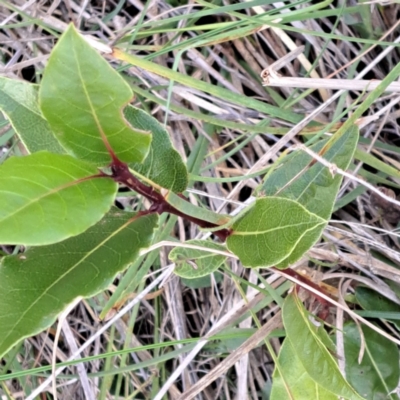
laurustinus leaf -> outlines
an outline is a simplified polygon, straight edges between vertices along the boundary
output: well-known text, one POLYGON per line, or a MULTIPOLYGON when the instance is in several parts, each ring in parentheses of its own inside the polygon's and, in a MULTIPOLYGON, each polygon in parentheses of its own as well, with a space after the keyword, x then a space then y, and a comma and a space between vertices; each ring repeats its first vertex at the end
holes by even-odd
POLYGON ((181 193, 185 191, 188 183, 188 175, 186 167, 180 155, 173 147, 167 131, 155 118, 143 111, 129 105, 124 110, 124 116, 133 127, 144 130, 148 130, 152 132, 152 141, 148 155, 142 164, 138 163, 130 163, 130 167, 157 185, 163 188, 169 189, 176 193, 181 193))
POLYGON ((399 353, 396 344, 367 326, 361 326, 362 330, 363 338, 360 337, 360 327, 356 326, 353 322, 349 322, 344 327, 344 345, 346 364, 346 376, 349 381, 357 390, 363 398, 368 400, 383 399, 393 400, 400 398, 393 392, 398 385, 400 375, 399 366, 399 353), (363 357, 359 363, 360 350, 361 346, 363 349, 363 357))
POLYGON ((39 245, 54 243, 79 234, 100 220, 112 205, 117 191, 117 184, 109 177, 99 177, 99 172, 95 166, 67 155, 53 154, 45 152, 39 152, 25 157, 12 157, 0 166, 0 243, 6 244, 39 245))
POLYGON ((183 247, 176 247, 169 253, 169 259, 175 263, 176 267, 174 271, 177 276, 189 279, 193 279, 206 276, 217 270, 225 260, 226 256, 212 252, 212 250, 226 251, 225 247, 216 243, 204 240, 190 240, 185 243, 188 244, 198 246, 204 248, 204 250, 200 249, 187 248, 183 247))
MULTIPOLYGON (((326 166, 314 161, 312 157, 301 149, 286 156, 281 165, 272 173, 267 176, 264 182, 259 189, 259 192, 269 196, 277 196, 291 199, 296 201, 302 205, 309 211, 324 219, 329 219, 331 214, 342 179, 342 175, 333 173, 326 166)), ((325 160, 344 170, 348 167, 352 159, 358 140, 358 126, 353 126, 327 148, 323 156, 325 160)), ((328 145, 329 139, 324 139, 309 148, 316 153, 328 145)))
POLYGON ((38 86, 27 82, 9 79, 4 77, 0 77, 0 108, 5 114, 11 123, 16 133, 25 146, 29 153, 45 150, 55 153, 65 153, 65 149, 61 146, 59 142, 55 137, 48 123, 41 113, 38 104, 38 86))
POLYGON ((230 216, 216 213, 208 209, 195 206, 174 193, 173 191, 169 191, 164 194, 165 201, 172 205, 178 210, 199 219, 221 226, 230 222, 231 218, 230 216))
MULTIPOLYGON (((282 270, 302 257, 319 238, 331 214, 342 179, 342 175, 333 173, 326 166, 314 161, 312 157, 300 150, 287 156, 272 173, 268 174, 264 182, 256 192, 260 197, 253 207, 233 224, 233 233, 227 240, 228 248, 237 255, 245 266, 256 267, 268 267, 274 265, 282 270)), ((352 127, 336 140, 323 140, 310 148, 317 153, 324 147, 323 157, 331 163, 343 169, 347 168, 352 159, 358 138, 358 127, 352 127)))
POLYGON ((150 245, 158 219, 157 215, 142 216, 135 219, 136 215, 112 208, 102 220, 82 234, 52 245, 31 248, 24 253, 3 258, 0 267, 0 357, 22 339, 40 332, 53 324, 59 314, 77 298, 93 296, 109 286, 117 274, 138 257, 139 250, 150 245))
POLYGON ((338 396, 326 390, 313 380, 307 373, 294 350, 290 341, 286 338, 280 350, 273 376, 270 400, 280 400, 289 399, 298 400, 302 399, 323 400, 337 400, 338 396))
POLYGON ((133 93, 129 86, 124 80, 79 34, 71 24, 58 42, 51 54, 41 82, 39 94, 40 107, 58 140, 77 157, 102 166, 108 165, 111 161, 110 150, 123 162, 143 162, 149 150, 151 141, 151 133, 132 128, 123 116, 123 109, 133 97, 133 93))
POLYGON ((312 213, 295 201, 278 197, 265 197, 257 200, 242 217, 235 221, 232 227, 232 233, 227 239, 227 248, 238 256, 244 266, 253 267, 267 267, 277 265, 284 266, 287 259, 293 262, 300 258, 318 239, 327 221, 312 213))
POLYGON ((363 400, 341 374, 336 360, 332 354, 335 352, 333 344, 323 327, 314 325, 312 318, 294 292, 286 297, 282 310, 282 318, 284 326, 286 330, 287 338, 291 343, 292 347, 304 369, 311 378, 320 386, 342 398, 352 400, 363 400))

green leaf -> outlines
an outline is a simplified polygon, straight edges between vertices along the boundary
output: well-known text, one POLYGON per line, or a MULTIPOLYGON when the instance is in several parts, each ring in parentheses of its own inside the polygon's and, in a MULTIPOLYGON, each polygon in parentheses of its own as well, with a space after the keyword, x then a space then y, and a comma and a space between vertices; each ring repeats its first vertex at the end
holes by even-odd
POLYGON ((359 355, 361 343, 360 334, 355 323, 349 323, 344 326, 344 339, 346 366, 346 376, 348 380, 359 393, 366 399, 399 399, 394 393, 391 397, 389 393, 397 387, 399 379, 399 354, 397 346, 393 342, 366 326, 362 326, 365 342, 365 349, 362 361, 358 364, 359 355))
POLYGON ((186 214, 199 219, 205 221, 221 226, 227 224, 231 221, 231 217, 223 214, 219 214, 208 209, 196 206, 182 198, 176 194, 172 191, 167 191, 169 192, 164 194, 164 199, 175 208, 180 211, 186 214))
POLYGON ((331 344, 323 327, 317 328, 312 321, 312 316, 307 311, 296 295, 292 293, 286 297, 282 311, 282 317, 287 336, 290 341, 295 352, 307 374, 319 385, 331 392, 346 399, 362 399, 343 377, 332 354, 331 344))
POLYGON ((186 189, 188 182, 188 175, 185 164, 177 151, 172 146, 167 130, 154 118, 145 112, 132 106, 129 106, 124 109, 124 115, 131 126, 135 128, 152 132, 152 140, 149 152, 143 164, 133 163, 130 167, 153 182, 157 185, 170 190, 176 193, 181 193, 186 189))
MULTIPOLYGON (((225 261, 226 257, 222 255, 220 255, 204 250, 200 250, 182 247, 175 247, 169 254, 169 259, 176 264, 175 274, 181 277, 189 279, 199 278, 210 274, 218 269, 221 264, 225 261)), ((222 251, 226 251, 225 247, 216 243, 204 240, 189 240, 184 243, 222 251)))
POLYGON ((132 129, 122 115, 122 110, 132 98, 133 94, 129 86, 124 80, 78 33, 71 24, 62 36, 52 52, 41 83, 39 93, 41 110, 46 118, 59 141, 76 156, 99 165, 106 165, 112 161, 107 146, 110 146, 119 159, 125 162, 143 162, 148 152, 151 141, 151 134, 136 129, 132 129))
MULTIPOLYGON (((395 303, 373 290, 369 288, 361 286, 357 286, 355 293, 355 296, 357 301, 364 310, 369 311, 373 311, 380 312, 378 311, 389 312, 399 312, 399 306, 395 303)), ((400 320, 393 320, 392 322, 400 329, 400 320)))
POLYGON ((138 256, 139 249, 149 247, 158 219, 157 215, 151 215, 134 218, 135 214, 122 212, 113 208, 102 220, 84 233, 57 244, 29 249, 26 253, 5 257, 0 265, 0 347, 0 357, 22 339, 40 332, 53 324, 59 314, 76 298, 93 296, 110 285, 116 274, 121 271, 138 256))
MULTIPOLYGON (((262 196, 268 195, 257 200, 255 206, 233 224, 233 234, 227 238, 227 245, 230 250, 237 255, 245 266, 256 267, 264 267, 275 266, 282 269, 297 261, 319 238, 331 214, 342 179, 341 175, 332 175, 328 168, 317 162, 312 164, 313 158, 303 151, 298 151, 287 156, 273 172, 269 174, 258 191, 262 196)), ((325 147, 324 158, 342 169, 346 169, 352 159, 358 138, 358 127, 353 127, 335 141, 321 141, 310 148, 316 153, 325 147)))
MULTIPOLYGON (((337 174, 333 176, 327 167, 318 162, 309 167, 313 158, 303 151, 299 150, 286 157, 280 165, 267 177, 259 190, 263 195, 272 196, 277 196, 295 200, 301 204, 310 212, 315 214, 324 219, 329 219, 331 214, 342 179, 341 175, 337 174), (299 171, 303 171, 300 175, 299 171)), ((331 144, 323 156, 324 159, 334 164, 344 170, 348 167, 352 159, 358 140, 358 128, 354 126, 331 144)), ((330 141, 327 139, 321 141, 310 147, 316 154, 330 141)))
POLYGON ((98 177, 99 171, 92 165, 68 155, 53 154, 45 152, 40 152, 24 157, 12 157, 0 166, 0 243, 8 244, 39 245, 54 243, 79 234, 100 220, 113 204, 117 189, 117 184, 111 179, 107 177, 98 177))
POLYGON ((319 385, 308 375, 296 353, 290 341, 286 338, 280 350, 277 365, 274 370, 272 388, 270 400, 303 400, 307 399, 318 400, 337 400, 337 396, 319 385))
POLYGON ((15 131, 29 152, 32 153, 43 150, 47 150, 53 153, 65 153, 65 151, 53 134, 48 123, 43 117, 38 105, 38 86, 22 81, 14 80, 3 77, 0 77, 0 108, 5 114, 11 123, 15 131))
POLYGON ((208 288, 212 287, 212 285, 216 283, 220 283, 223 279, 223 275, 219 272, 214 272, 214 273, 204 276, 197 278, 191 278, 189 279, 185 278, 181 278, 181 282, 187 287, 193 289, 208 288))
POLYGON ((268 267, 280 263, 278 267, 283 267, 299 259, 318 239, 327 221, 308 211, 295 201, 277 197, 265 197, 257 200, 232 226, 233 232, 227 239, 227 248, 239 257, 244 266, 253 267, 268 267))

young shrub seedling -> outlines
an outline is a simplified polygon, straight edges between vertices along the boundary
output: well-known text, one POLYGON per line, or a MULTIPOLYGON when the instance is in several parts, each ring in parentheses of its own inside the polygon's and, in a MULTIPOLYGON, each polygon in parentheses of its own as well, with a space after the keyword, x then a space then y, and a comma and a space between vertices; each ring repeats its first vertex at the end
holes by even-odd
MULTIPOLYGON (((234 218, 192 205, 184 194, 188 184, 188 176, 184 162, 171 144, 167 131, 153 117, 129 104, 133 96, 130 86, 78 33, 71 24, 53 50, 39 87, 27 83, 0 78, 1 91, 9 96, 0 104, 29 153, 23 157, 11 157, 0 166, 0 243, 25 246, 25 251, 2 258, 0 270, 0 355, 4 355, 16 343, 49 327, 63 310, 76 299, 92 296, 108 287, 116 276, 138 257, 140 251, 154 244, 154 232, 159 222, 159 215, 166 213, 178 216, 213 233, 214 241, 188 241, 204 250, 176 247, 169 256, 178 265, 177 274, 187 278, 201 277, 217 270, 224 261, 228 252, 238 257, 245 267, 286 269, 302 257, 319 239, 330 217, 342 179, 341 175, 335 175, 305 152, 297 151, 286 156, 277 168, 267 175, 262 184, 254 193, 255 201, 234 218), (127 187, 146 200, 139 212, 122 211, 113 206, 119 186, 127 187), (195 270, 190 263, 197 260, 195 270)), ((322 391, 347 398, 360 398, 340 374, 336 362, 329 351, 330 340, 310 323, 305 311, 295 295, 287 297, 283 311, 284 322, 290 342, 285 343, 283 360, 296 353, 295 361, 313 384, 321 386, 322 391), (311 350, 321 359, 311 368, 305 367, 303 361, 311 350), (296 336, 302 333, 309 347, 299 353, 295 346, 296 336), (289 322, 295 315, 299 319, 295 327, 289 322)), ((346 169, 352 159, 358 139, 358 129, 354 126, 339 136, 318 141, 311 149, 342 169, 346 169)), ((277 385, 274 390, 280 392, 283 377, 276 372, 277 385)))

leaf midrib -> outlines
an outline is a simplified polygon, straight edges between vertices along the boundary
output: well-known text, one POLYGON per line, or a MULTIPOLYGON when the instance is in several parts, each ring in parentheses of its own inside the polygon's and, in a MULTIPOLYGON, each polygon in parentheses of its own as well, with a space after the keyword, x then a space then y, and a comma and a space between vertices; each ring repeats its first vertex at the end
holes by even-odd
MULTIPOLYGON (((9 338, 21 321, 28 313, 51 289, 76 268, 90 256, 101 247, 108 241, 127 226, 133 221, 130 218, 126 223, 112 233, 112 234, 102 241, 90 251, 86 253, 83 257, 66 271, 56 280, 47 288, 42 293, 25 311, 15 323, 13 327, 0 343, 0 347, 9 338)), ((29 335, 24 335, 26 336, 19 338, 22 339, 29 335)), ((30 335, 35 333, 29 333, 30 335)))
POLYGON ((237 231, 235 229, 231 236, 243 236, 260 235, 272 232, 290 228, 300 227, 304 225, 307 225, 312 224, 314 228, 315 227, 319 225, 324 224, 328 221, 321 218, 322 217, 315 216, 317 220, 318 221, 309 221, 296 224, 295 224, 280 226, 272 228, 262 231, 237 231))
POLYGON ((26 208, 36 203, 45 198, 54 194, 58 194, 63 190, 86 181, 90 179, 92 177, 90 176, 86 177, 80 178, 79 179, 72 181, 52 189, 49 191, 37 197, 36 197, 19 208, 15 210, 10 214, 6 215, 4 218, 0 218, 0 223, 2 223, 10 218, 14 217, 14 216, 22 211, 26 208))

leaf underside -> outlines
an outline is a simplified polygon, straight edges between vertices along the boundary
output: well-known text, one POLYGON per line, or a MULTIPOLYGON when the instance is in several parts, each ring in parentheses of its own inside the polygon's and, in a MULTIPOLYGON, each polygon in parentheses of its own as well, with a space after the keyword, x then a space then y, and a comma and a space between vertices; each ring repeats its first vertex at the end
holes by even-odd
MULTIPOLYGON (((169 259, 176 264, 175 273, 177 275, 184 278, 191 279, 199 278, 210 274, 218 269, 225 260, 226 256, 213 253, 211 251, 181 247, 175 247, 169 254, 169 259)), ((211 249, 214 249, 222 251, 226 251, 225 247, 216 243, 204 240, 194 240, 185 241, 185 244, 189 244, 211 249)))
MULTIPOLYGON (((273 172, 269 174, 257 192, 261 197, 256 202, 252 209, 237 220, 233 225, 233 234, 227 238, 227 245, 230 250, 239 257, 244 266, 255 267, 266 267, 275 266, 280 269, 284 269, 298 260, 317 242, 323 231, 331 214, 342 179, 340 174, 333 175, 327 167, 318 162, 313 162, 313 158, 306 153, 300 150, 286 157, 273 172)), ((318 152, 325 146, 324 158, 342 169, 346 169, 352 159, 358 139, 358 127, 352 127, 334 142, 324 140, 311 147, 314 152, 318 152)))
POLYGON ((179 154, 173 147, 167 131, 157 120, 145 112, 132 106, 127 106, 124 110, 124 116, 132 127, 152 132, 152 141, 148 155, 143 163, 132 163, 128 166, 163 188, 169 189, 176 193, 184 192, 188 183, 188 175, 186 167, 179 154))
MULTIPOLYGON (((258 191, 267 196, 277 196, 291 199, 297 201, 309 211, 324 219, 329 219, 331 214, 342 179, 341 174, 334 174, 325 166, 318 162, 311 165, 313 158, 303 151, 299 150, 286 157, 282 164, 273 173, 268 176, 258 191)), ((344 170, 348 167, 353 157, 358 140, 358 127, 354 126, 332 144, 323 156, 325 160, 344 170)), ((317 153, 328 143, 329 139, 324 139, 309 148, 314 152, 317 153)))
POLYGON ((256 200, 255 205, 232 225, 233 233, 227 238, 227 247, 239 257, 244 266, 253 267, 269 267, 285 261, 292 262, 301 257, 303 253, 317 241, 326 223, 323 219, 311 213, 295 201, 277 197, 264 197, 256 200))

